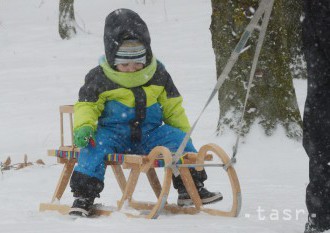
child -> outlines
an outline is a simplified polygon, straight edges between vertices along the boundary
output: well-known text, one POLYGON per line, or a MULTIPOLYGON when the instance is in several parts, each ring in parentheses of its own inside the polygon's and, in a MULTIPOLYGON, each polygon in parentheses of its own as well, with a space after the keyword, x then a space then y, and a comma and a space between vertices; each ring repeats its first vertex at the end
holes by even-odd
MULTIPOLYGON (((182 99, 165 67, 153 56, 150 44, 150 38, 147 26, 137 13, 127 9, 119 9, 109 14, 106 19, 104 34, 105 56, 100 58, 99 65, 88 73, 85 79, 85 83, 79 91, 79 100, 74 107, 74 136, 75 144, 81 148, 79 159, 71 178, 70 184, 75 199, 70 212, 71 215, 88 216, 95 197, 98 197, 104 186, 105 165, 104 161, 107 154, 122 153, 147 154, 156 146, 164 146, 173 152, 177 150, 190 126, 182 105, 182 99)), ((222 200, 222 194, 210 192, 203 187, 203 183, 207 178, 205 171, 199 172, 191 168, 191 173, 203 203, 206 204, 222 200)), ((192 201, 187 193, 180 177, 173 177, 173 183, 179 194, 178 201, 179 206, 191 205, 192 201)), ((197 152, 190 140, 186 147, 184 152, 197 152)))

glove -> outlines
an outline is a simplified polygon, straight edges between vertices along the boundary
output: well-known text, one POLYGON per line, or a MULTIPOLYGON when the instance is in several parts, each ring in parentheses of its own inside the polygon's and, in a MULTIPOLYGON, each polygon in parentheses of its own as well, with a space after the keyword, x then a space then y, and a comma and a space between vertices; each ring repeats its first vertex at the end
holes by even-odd
POLYGON ((93 127, 89 126, 82 126, 74 131, 74 143, 77 147, 82 148, 86 147, 89 143, 91 138, 93 142, 94 140, 95 142, 94 135, 95 137, 93 127))

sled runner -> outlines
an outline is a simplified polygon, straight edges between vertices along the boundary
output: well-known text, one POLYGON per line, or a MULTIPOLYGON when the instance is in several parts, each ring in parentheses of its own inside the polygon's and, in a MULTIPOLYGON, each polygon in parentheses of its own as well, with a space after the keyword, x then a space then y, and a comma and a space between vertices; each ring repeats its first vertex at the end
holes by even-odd
MULTIPOLYGON (((119 154, 111 154, 107 155, 106 164, 111 167, 116 179, 122 193, 122 197, 117 204, 117 209, 121 210, 126 201, 130 207, 141 211, 141 215, 125 214, 131 217, 142 217, 150 219, 156 219, 162 211, 174 213, 195 214, 199 212, 204 212, 212 215, 221 216, 235 217, 239 215, 241 204, 241 194, 239 182, 234 168, 231 166, 229 156, 218 146, 214 144, 209 144, 202 146, 198 153, 185 153, 176 164, 186 189, 194 204, 194 207, 180 207, 175 204, 171 204, 167 203, 167 198, 171 187, 172 177, 172 171, 171 167, 173 154, 166 148, 161 146, 156 147, 147 155, 119 154), (193 168, 200 170, 207 166, 216 166, 223 167, 229 178, 232 191, 232 205, 230 210, 226 211, 208 208, 204 207, 198 193, 188 168, 193 168), (139 177, 141 173, 145 173, 157 199, 156 203, 145 202, 134 200, 133 196, 139 177), (212 154, 217 155, 223 164, 204 164, 204 161, 210 161, 214 158, 212 154), (162 185, 158 178, 155 168, 163 168, 164 172, 162 185), (130 172, 127 180, 122 169, 129 169, 130 172)), ((60 107, 60 120, 61 146, 56 150, 49 150, 47 155, 57 157, 58 163, 64 164, 64 166, 51 201, 50 203, 40 203, 39 211, 56 211, 62 214, 67 214, 70 210, 70 206, 59 203, 69 181, 79 154, 79 148, 73 147, 73 106, 67 105, 60 107), (67 146, 64 145, 64 114, 69 114, 71 135, 71 145, 67 146)), ((98 215, 109 215, 115 210, 106 207, 94 205, 93 214, 98 215)))

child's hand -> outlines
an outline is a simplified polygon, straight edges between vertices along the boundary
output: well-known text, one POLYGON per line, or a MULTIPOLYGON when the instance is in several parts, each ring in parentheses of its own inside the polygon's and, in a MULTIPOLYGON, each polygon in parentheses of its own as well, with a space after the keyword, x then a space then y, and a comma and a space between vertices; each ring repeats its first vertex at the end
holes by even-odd
POLYGON ((82 126, 74 131, 74 142, 77 147, 82 148, 86 147, 89 143, 91 141, 95 142, 94 135, 94 131, 92 127, 88 126, 82 126))

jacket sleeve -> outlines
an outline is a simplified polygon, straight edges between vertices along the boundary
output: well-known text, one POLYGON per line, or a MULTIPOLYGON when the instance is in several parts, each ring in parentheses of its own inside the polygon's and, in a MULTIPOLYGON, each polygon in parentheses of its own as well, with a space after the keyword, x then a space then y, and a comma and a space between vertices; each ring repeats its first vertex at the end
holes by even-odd
POLYGON ((164 68, 164 71, 162 71, 162 75, 166 75, 166 81, 163 92, 161 94, 158 99, 159 103, 161 104, 163 112, 163 121, 167 124, 180 129, 185 132, 188 132, 190 129, 190 125, 186 114, 184 109, 182 105, 183 99, 173 82, 172 79, 166 70, 164 68))
POLYGON ((84 85, 80 88, 79 95, 79 100, 75 103, 74 108, 74 130, 79 128, 83 126, 91 126, 95 131, 97 127, 97 123, 98 119, 102 112, 104 108, 104 101, 99 96, 102 90, 100 90, 100 86, 96 81, 95 77, 96 73, 95 70, 91 70, 86 76, 84 85))

